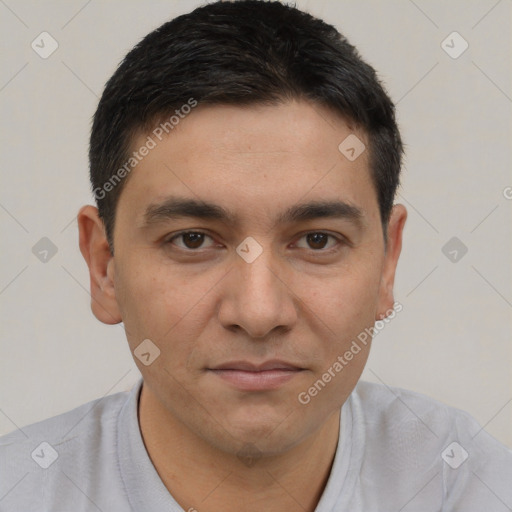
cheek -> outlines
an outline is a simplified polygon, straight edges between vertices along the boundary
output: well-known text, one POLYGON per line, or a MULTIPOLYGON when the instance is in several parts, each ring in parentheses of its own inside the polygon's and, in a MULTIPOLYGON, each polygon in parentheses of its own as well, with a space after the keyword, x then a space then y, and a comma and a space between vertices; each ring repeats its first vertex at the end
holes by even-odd
POLYGON ((309 408, 310 413, 317 417, 326 417, 343 404, 359 380, 369 355, 372 337, 364 330, 373 326, 377 307, 376 292, 378 288, 378 279, 370 273, 354 273, 350 275, 346 274, 336 280, 329 281, 329 285, 315 290, 311 296, 309 305, 316 314, 310 318, 308 329, 312 331, 312 344, 310 348, 314 351, 314 361, 311 378, 299 390, 297 397, 299 403, 309 408))
MULTIPOLYGON (((302 292, 304 302, 328 325, 333 324, 333 331, 337 331, 334 327, 343 324, 356 326, 374 320, 377 305, 380 275, 370 268, 351 268, 347 267, 325 279, 319 280, 313 277, 308 279, 307 287, 302 289, 308 289, 308 293, 302 292)), ((305 278, 301 277, 302 285, 306 284, 305 278)))
POLYGON ((173 356, 183 347, 190 345, 189 338, 193 338, 200 330, 207 315, 208 293, 219 279, 216 274, 200 273, 195 277, 168 263, 159 261, 155 258, 148 258, 145 262, 143 253, 120 261, 118 267, 123 270, 116 273, 116 296, 127 332, 127 336, 132 350, 144 339, 149 338, 162 348, 167 347, 176 336, 184 342, 172 347, 173 356))
POLYGON ((367 268, 344 273, 336 278, 328 279, 322 287, 316 286, 308 301, 307 305, 314 313, 311 318, 310 327, 316 340, 317 348, 315 352, 316 362, 315 369, 317 373, 322 373, 331 367, 339 356, 343 356, 352 347, 354 342, 359 345, 352 348, 359 353, 354 356, 349 355, 350 361, 343 370, 344 378, 335 380, 340 384, 347 381, 356 382, 367 360, 371 339, 365 330, 373 326, 377 309, 377 299, 379 284, 379 275, 367 268), (364 337, 366 344, 357 342, 359 335, 364 337))
POLYGON ((116 270, 116 278, 115 282, 116 296, 127 332, 130 345, 146 338, 157 340, 165 331, 164 326, 167 330, 180 318, 179 307, 180 301, 172 301, 172 297, 176 295, 176 291, 169 285, 169 281, 157 267, 144 260, 144 258, 135 255, 131 258, 124 258, 119 261, 116 270))

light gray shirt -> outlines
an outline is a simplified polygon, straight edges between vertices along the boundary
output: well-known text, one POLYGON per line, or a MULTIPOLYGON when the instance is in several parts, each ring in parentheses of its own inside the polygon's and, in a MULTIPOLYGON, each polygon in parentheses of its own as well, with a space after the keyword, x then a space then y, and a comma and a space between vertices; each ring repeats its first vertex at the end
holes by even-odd
MULTIPOLYGON (((339 442, 330 476, 315 512, 438 512, 503 512, 512 510, 512 452, 492 437, 468 414, 411 391, 360 381, 341 409, 339 442)), ((142 380, 129 392, 122 392, 96 400, 63 414, 34 424, 0 438, 0 512, 70 512, 91 511, 114 512, 183 512, 161 481, 147 453, 140 433, 137 412, 142 380)), ((201 512, 201 501, 192 507, 201 512)))

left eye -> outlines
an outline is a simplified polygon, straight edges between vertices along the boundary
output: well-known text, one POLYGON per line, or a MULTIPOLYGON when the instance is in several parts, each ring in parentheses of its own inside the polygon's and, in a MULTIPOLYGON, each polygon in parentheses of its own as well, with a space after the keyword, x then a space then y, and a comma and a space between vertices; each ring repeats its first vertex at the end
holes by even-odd
POLYGON ((338 241, 334 236, 326 233, 320 232, 311 232, 313 233, 308 233, 299 240, 305 239, 309 247, 305 247, 306 249, 310 248, 314 250, 320 250, 325 249, 329 238, 334 239, 334 244, 326 248, 329 249, 335 247, 338 241))

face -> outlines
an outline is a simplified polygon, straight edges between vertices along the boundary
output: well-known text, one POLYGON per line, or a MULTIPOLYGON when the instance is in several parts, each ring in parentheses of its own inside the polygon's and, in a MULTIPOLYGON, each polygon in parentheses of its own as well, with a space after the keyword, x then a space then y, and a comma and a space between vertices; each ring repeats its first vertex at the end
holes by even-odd
MULTIPOLYGON (((199 106, 151 150, 132 172, 121 195, 117 209, 114 236, 115 256, 104 262, 106 270, 98 300, 111 316, 123 320, 132 353, 146 339, 160 349, 160 355, 147 366, 134 356, 147 388, 166 412, 206 442, 231 454, 250 442, 263 453, 276 454, 301 442, 323 425, 340 408, 357 383, 368 356, 370 342, 359 343, 359 352, 344 357, 360 334, 393 305, 392 286, 406 210, 396 206, 390 222, 388 247, 385 251, 376 193, 370 176, 367 150, 354 160, 346 157, 337 147, 350 135, 355 135, 368 147, 366 135, 349 127, 341 118, 320 106, 302 102, 291 102, 275 106, 199 106)), ((148 134, 141 134, 132 147, 137 148, 145 144, 148 134)))

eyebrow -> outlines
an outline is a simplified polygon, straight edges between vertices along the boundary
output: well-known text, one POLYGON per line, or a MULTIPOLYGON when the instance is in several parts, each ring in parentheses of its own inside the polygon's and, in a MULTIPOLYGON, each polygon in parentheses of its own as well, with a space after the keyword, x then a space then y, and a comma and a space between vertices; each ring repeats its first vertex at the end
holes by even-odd
MULTIPOLYGON (((207 220, 216 220, 233 225, 237 225, 237 216, 229 210, 217 204, 194 199, 173 196, 160 203, 148 205, 143 217, 145 226, 169 220, 189 217, 207 220)), ((322 218, 331 218, 348 220, 360 228, 363 224, 362 220, 364 216, 361 209, 348 203, 337 200, 317 200, 293 205, 276 217, 275 223, 295 223, 322 218)))

